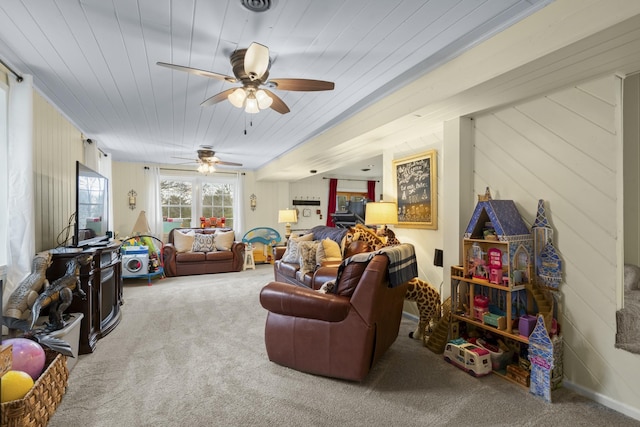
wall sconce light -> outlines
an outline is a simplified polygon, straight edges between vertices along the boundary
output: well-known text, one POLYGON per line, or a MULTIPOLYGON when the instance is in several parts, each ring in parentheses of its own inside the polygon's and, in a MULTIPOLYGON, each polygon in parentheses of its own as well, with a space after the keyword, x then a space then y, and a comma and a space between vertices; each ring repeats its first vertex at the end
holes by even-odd
POLYGON ((130 190, 128 194, 129 198, 128 199, 129 207, 132 211, 133 210, 136 208, 136 200, 137 194, 133 189, 131 190, 130 190))
POLYGON ((252 211, 256 211, 255 210, 257 206, 257 198, 255 194, 252 194, 250 197, 250 206, 252 211))

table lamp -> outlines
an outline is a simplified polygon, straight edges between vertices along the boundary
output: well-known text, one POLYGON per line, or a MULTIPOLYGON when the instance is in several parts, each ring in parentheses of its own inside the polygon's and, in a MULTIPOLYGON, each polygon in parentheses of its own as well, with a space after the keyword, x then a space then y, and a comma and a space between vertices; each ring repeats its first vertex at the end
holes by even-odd
POLYGON ((279 210, 278 217, 278 223, 286 223, 286 227, 285 236, 288 239, 291 234, 291 223, 297 223, 297 211, 294 209, 287 209, 285 210, 279 210))
POLYGON ((394 202, 385 202, 381 201, 379 202, 369 202, 366 204, 365 215, 365 225, 371 225, 382 226, 386 229, 387 224, 398 224, 397 204, 394 202))

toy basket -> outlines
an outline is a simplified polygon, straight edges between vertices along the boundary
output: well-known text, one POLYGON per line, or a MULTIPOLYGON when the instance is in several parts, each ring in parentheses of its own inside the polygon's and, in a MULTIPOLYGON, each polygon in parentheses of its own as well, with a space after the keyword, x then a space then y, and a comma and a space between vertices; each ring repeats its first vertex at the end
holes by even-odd
POLYGON ((49 420, 54 413, 66 390, 69 373, 66 363, 66 357, 55 351, 45 349, 46 358, 45 363, 45 369, 29 392, 22 399, 1 403, 1 419, 0 426, 5 427, 27 427, 46 426, 49 420))

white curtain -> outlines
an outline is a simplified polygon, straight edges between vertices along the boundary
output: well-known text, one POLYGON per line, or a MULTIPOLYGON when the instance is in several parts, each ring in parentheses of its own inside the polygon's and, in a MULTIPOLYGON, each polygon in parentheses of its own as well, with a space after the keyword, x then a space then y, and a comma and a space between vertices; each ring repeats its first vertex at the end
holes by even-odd
POLYGON ((33 98, 32 77, 24 74, 22 82, 18 82, 13 75, 9 75, 8 126, 8 156, 11 160, 8 165, 8 207, 8 222, 9 226, 7 231, 9 247, 8 260, 7 285, 3 292, 3 307, 13 291, 31 271, 32 260, 35 253, 34 197, 33 162, 33 98))
POLYGON ((98 157, 99 162, 97 170, 98 172, 107 178, 110 184, 108 187, 109 209, 109 222, 107 225, 107 231, 113 231, 114 230, 113 191, 112 166, 112 160, 110 156, 106 154, 101 153, 98 157))
POLYGON ((147 218, 152 235, 160 239, 163 237, 163 231, 162 212, 160 194, 160 168, 156 166, 149 167, 145 167, 146 193, 147 194, 146 213, 147 218))
POLYGON ((245 233, 244 227, 245 219, 244 204, 243 202, 245 198, 244 189, 244 174, 240 173, 237 173, 235 186, 236 190, 236 196, 234 199, 234 225, 233 227, 236 240, 241 240, 245 233))

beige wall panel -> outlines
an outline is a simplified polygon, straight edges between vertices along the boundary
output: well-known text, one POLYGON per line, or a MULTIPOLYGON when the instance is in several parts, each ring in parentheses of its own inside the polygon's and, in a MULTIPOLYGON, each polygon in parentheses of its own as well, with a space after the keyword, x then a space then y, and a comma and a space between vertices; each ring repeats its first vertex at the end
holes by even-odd
POLYGON ((624 137, 624 229, 624 256, 625 262, 640 265, 640 167, 640 111, 640 74, 636 74, 625 79, 624 84, 624 109, 623 127, 624 137))
POLYGON ((533 221, 538 199, 544 199, 550 222, 554 229, 554 242, 564 262, 564 281, 561 286, 563 312, 560 320, 565 341, 564 374, 569 382, 595 396, 602 396, 615 406, 620 404, 637 409, 640 398, 640 371, 627 369, 638 356, 615 348, 616 275, 617 271, 616 246, 616 153, 617 141, 615 120, 620 106, 615 103, 617 84, 612 75, 604 78, 475 118, 476 128, 475 169, 474 184, 476 192, 484 191, 484 185, 490 185, 494 198, 513 199, 528 222, 533 221))
POLYGON ((61 244, 65 245, 65 237, 69 236, 66 244, 71 244, 71 237, 73 233, 73 221, 70 229, 66 229, 69 225, 69 219, 75 210, 75 161, 82 159, 83 150, 81 133, 38 93, 34 93, 34 115, 33 119, 34 135, 34 156, 35 216, 35 246, 37 251, 54 248, 61 244))

